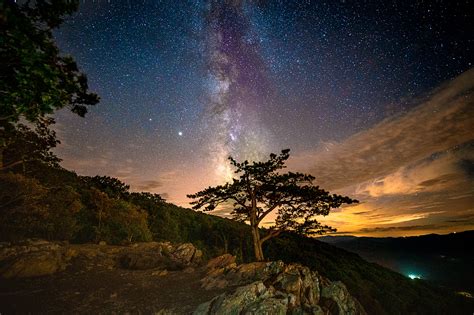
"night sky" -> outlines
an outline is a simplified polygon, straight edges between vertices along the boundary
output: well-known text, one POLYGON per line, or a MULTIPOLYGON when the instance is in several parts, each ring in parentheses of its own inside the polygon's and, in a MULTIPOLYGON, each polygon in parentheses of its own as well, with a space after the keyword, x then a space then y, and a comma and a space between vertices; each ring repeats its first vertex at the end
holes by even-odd
POLYGON ((90 88, 101 96, 101 101, 83 120, 64 110, 56 115, 58 135, 62 143, 57 150, 63 166, 84 175, 107 175, 117 177, 131 185, 133 190, 159 193, 169 201, 184 206, 189 202, 185 195, 230 179, 232 174, 226 157, 257 160, 285 148, 291 148, 290 169, 312 173, 322 187, 357 198, 361 204, 336 210, 323 220, 345 234, 387 236, 453 232, 474 228, 474 115, 473 24, 468 1, 239 1, 131 1, 93 1, 83 0, 79 9, 54 35, 63 52, 74 56, 80 67, 88 75, 90 88))

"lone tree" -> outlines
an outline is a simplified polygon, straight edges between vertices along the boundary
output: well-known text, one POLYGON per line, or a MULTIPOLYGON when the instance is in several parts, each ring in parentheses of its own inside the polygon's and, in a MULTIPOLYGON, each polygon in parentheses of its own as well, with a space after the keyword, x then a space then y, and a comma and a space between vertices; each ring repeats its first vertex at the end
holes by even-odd
POLYGON ((281 173, 277 171, 286 167, 285 162, 289 157, 289 148, 282 151, 280 155, 270 154, 270 159, 264 162, 250 162, 246 161, 239 163, 229 156, 230 163, 235 167, 235 174, 238 174, 231 183, 207 188, 195 194, 189 194, 188 198, 196 199, 191 202, 194 210, 212 211, 220 204, 233 201, 232 219, 243 222, 249 222, 251 227, 255 257, 259 261, 264 260, 262 245, 265 241, 277 236, 284 231, 293 231, 302 235, 322 234, 328 231, 336 230, 317 221, 314 216, 320 215, 327 216, 332 208, 336 208, 344 204, 349 204, 359 202, 348 197, 329 193, 318 186, 314 186, 312 182, 315 178, 311 175, 294 172, 281 173), (276 216, 274 225, 265 231, 265 235, 261 236, 259 226, 264 218, 275 210, 276 216))

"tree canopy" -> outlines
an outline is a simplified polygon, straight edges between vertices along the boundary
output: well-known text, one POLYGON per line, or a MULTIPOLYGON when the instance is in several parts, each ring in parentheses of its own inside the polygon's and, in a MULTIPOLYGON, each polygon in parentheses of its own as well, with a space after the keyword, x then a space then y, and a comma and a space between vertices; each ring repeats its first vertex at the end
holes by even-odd
POLYGON ((312 175, 295 172, 282 173, 278 171, 286 167, 285 163, 289 156, 289 148, 282 151, 280 155, 270 154, 269 160, 262 162, 258 161, 250 163, 246 161, 240 163, 231 157, 229 157, 230 162, 235 169, 236 178, 230 183, 213 187, 209 187, 195 194, 188 195, 188 197, 194 199, 191 203, 196 210, 212 211, 220 204, 231 202, 233 207, 231 214, 234 220, 249 222, 252 228, 255 256, 257 260, 263 260, 262 244, 267 240, 277 236, 284 231, 292 231, 304 235, 319 234, 336 230, 321 223, 314 218, 319 215, 327 216, 332 208, 337 208, 343 204, 350 204, 358 201, 345 196, 330 193, 313 184, 314 177, 312 175), (263 219, 273 212, 277 212, 273 226, 269 227, 263 237, 260 236, 259 227, 263 219))
POLYGON ((84 116, 87 111, 87 107, 99 103, 99 97, 94 93, 89 92, 88 82, 85 74, 80 71, 74 59, 70 56, 61 55, 54 41, 52 31, 62 23, 65 16, 72 14, 78 7, 78 1, 68 0, 18 1, 0 1, 0 105, 0 170, 4 169, 3 162, 3 150, 8 144, 12 129, 16 129, 22 119, 32 123, 36 124, 50 114, 59 109, 67 107, 80 116, 84 116))
POLYGON ((69 56, 62 56, 53 39, 52 30, 60 25, 63 21, 64 17, 72 13, 77 9, 78 1, 64 0, 51 0, 49 1, 26 1, 21 4, 11 1, 4 1, 0 3, 2 38, 0 42, 0 101, 2 105, 0 111, 0 120, 4 122, 16 122, 22 117, 29 121, 35 122, 41 116, 52 113, 56 110, 70 105, 71 110, 83 117, 87 111, 87 105, 95 105, 99 100, 97 95, 89 92, 86 75, 80 72, 74 59, 69 56))

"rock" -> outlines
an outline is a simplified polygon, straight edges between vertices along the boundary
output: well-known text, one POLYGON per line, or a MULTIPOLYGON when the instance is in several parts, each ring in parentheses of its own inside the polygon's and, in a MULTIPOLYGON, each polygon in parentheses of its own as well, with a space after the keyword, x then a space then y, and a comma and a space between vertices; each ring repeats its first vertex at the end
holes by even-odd
POLYGON ((203 254, 201 250, 197 249, 196 250, 193 257, 191 261, 191 263, 198 265, 202 263, 203 261, 203 254))
POLYGON ((194 247, 194 245, 190 243, 186 243, 180 245, 174 249, 170 252, 170 259, 182 265, 197 264, 201 263, 202 257, 202 252, 194 247))
POLYGON ((171 309, 162 309, 154 313, 156 315, 175 315, 178 313, 175 310, 171 309))
POLYGON ((220 315, 233 314, 241 314, 246 307, 259 300, 264 298, 267 290, 263 282, 259 281, 248 285, 237 288, 233 293, 224 293, 215 297, 212 300, 202 304, 197 307, 193 314, 197 315, 212 314, 220 315))
POLYGON ((236 266, 236 264, 232 263, 223 268, 215 269, 210 269, 205 277, 201 281, 203 289, 211 289, 215 286, 221 288, 225 282, 237 285, 241 285, 250 283, 255 281, 272 277, 281 272, 284 266, 283 262, 279 261, 275 262, 255 262, 236 266), (226 282, 222 281, 223 277, 226 282))
POLYGON ((186 273, 191 273, 195 272, 195 268, 191 267, 188 267, 184 269, 183 272, 186 273))
POLYGON ((125 253, 119 258, 119 262, 120 266, 126 269, 139 270, 143 270, 152 269, 162 265, 163 261, 160 256, 155 253, 142 253, 128 252, 130 253, 125 253))
POLYGON ((78 254, 77 250, 76 250, 72 248, 67 248, 64 255, 66 260, 70 260, 71 259, 78 256, 78 254))
POLYGON ((208 269, 218 269, 227 267, 231 265, 235 264, 236 258, 235 256, 229 254, 226 254, 210 259, 206 265, 207 270, 208 269))
POLYGON ((330 314, 329 312, 324 310, 318 305, 315 305, 311 307, 300 307, 294 308, 287 314, 292 315, 304 315, 306 314, 311 315, 326 315, 330 314))
POLYGON ((218 278, 213 278, 212 277, 203 279, 205 281, 201 281, 201 287, 206 290, 217 289, 215 288, 221 289, 226 287, 230 284, 229 283, 226 279, 218 278))
POLYGON ((362 314, 366 314, 359 302, 352 297, 343 283, 339 281, 335 281, 337 282, 332 282, 322 288, 321 294, 322 300, 321 304, 327 308, 331 314, 345 314, 349 315, 362 314))
POLYGON ((287 313, 288 303, 286 299, 269 298, 259 302, 255 302, 246 307, 243 313, 247 315, 260 315, 264 314, 273 315, 286 315, 287 313))
POLYGON ((4 278, 22 278, 49 275, 61 270, 64 270, 66 266, 61 253, 57 250, 50 251, 44 250, 42 251, 38 251, 21 254, 2 262, 0 269, 0 276, 4 278))
POLYGON ((319 280, 317 274, 306 267, 296 264, 288 264, 284 269, 276 278, 273 284, 276 288, 288 293, 293 294, 296 298, 296 303, 303 305, 314 305, 318 303, 320 297, 319 280))
POLYGON ((165 255, 170 254, 173 250, 174 249, 170 242, 161 242, 160 245, 161 250, 165 255))
POLYGON ((251 263, 245 264, 240 265, 235 269, 231 271, 231 276, 235 276, 238 281, 240 282, 251 281, 255 279, 263 277, 265 274, 265 270, 267 266, 267 262, 255 262, 251 263))
POLYGON ((104 241, 100 241, 98 244, 101 246, 105 246, 108 244, 104 241))
POLYGON ((349 293, 344 285, 340 282, 332 282, 320 276, 315 272, 306 267, 299 264, 285 264, 281 261, 271 262, 257 262, 235 266, 234 262, 228 257, 218 257, 208 263, 209 268, 207 274, 201 281, 201 286, 205 289, 214 289, 240 285, 234 292, 220 295, 208 302, 201 304, 196 310, 196 314, 309 314, 324 315, 331 314, 366 314, 362 307, 349 293))
POLYGON ((164 276, 168 274, 168 271, 166 270, 157 270, 159 271, 155 271, 150 274, 153 276, 164 276))

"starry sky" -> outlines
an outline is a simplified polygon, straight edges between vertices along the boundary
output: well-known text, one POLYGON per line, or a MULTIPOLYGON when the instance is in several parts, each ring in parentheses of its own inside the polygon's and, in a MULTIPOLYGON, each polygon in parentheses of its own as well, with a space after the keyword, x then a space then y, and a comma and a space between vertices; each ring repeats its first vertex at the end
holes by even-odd
MULTIPOLYGON (((81 0, 79 10, 55 32, 55 39, 62 52, 74 56, 80 67, 88 76, 90 88, 101 96, 101 101, 83 120, 64 110, 56 114, 56 128, 62 144, 56 149, 63 166, 83 175, 110 175, 129 183, 133 190, 159 193, 169 201, 187 207, 189 201, 186 196, 210 185, 222 184, 233 176, 227 161, 229 154, 237 159, 260 160, 287 147, 291 149, 289 169, 312 173, 321 187, 356 198, 362 203, 336 210, 322 221, 337 227, 340 234, 384 236, 412 235, 458 231, 474 228, 474 119, 473 20, 468 1, 347 1, 141 0, 81 0)), ((225 216, 225 208, 216 213, 225 216)))

